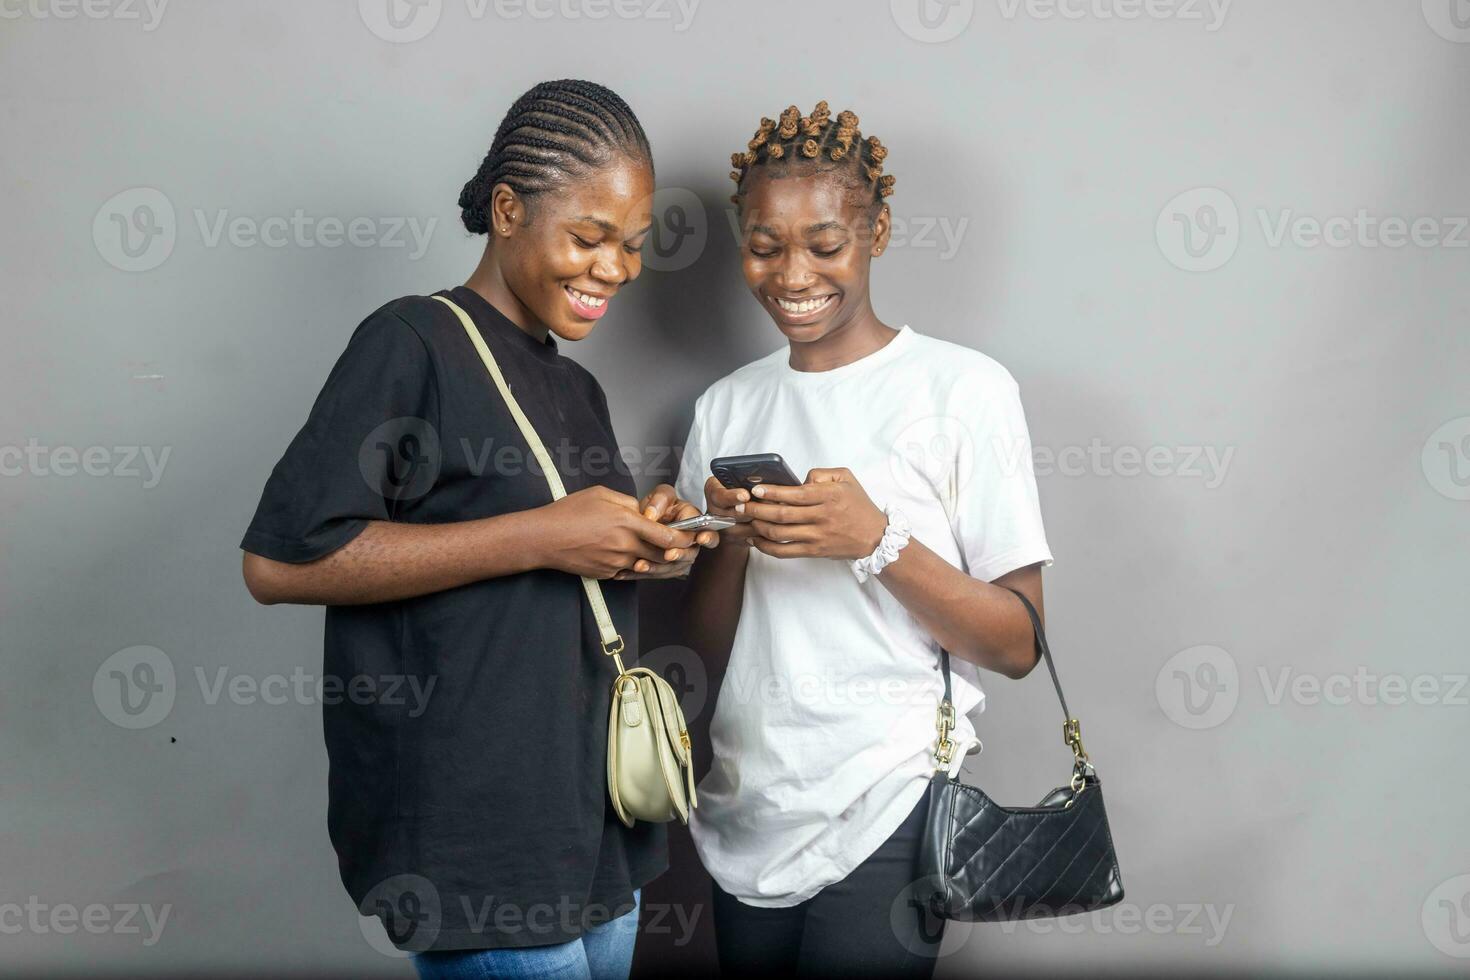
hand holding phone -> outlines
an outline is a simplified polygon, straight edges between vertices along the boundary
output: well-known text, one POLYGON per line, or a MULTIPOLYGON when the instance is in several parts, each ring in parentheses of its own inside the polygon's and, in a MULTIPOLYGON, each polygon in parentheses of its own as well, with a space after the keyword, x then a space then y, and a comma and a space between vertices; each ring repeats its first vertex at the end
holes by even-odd
POLYGON ((792 472, 778 453, 761 453, 716 458, 711 461, 711 470, 717 480, 726 488, 751 490, 762 483, 797 487, 801 482, 792 472))

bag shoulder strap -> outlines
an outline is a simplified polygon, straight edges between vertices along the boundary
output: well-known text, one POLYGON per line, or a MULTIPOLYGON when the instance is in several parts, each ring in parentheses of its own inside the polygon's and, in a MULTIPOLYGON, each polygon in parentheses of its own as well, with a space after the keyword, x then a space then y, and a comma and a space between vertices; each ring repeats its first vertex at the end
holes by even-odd
MULTIPOLYGON (((1064 714, 1064 740, 1079 761, 1085 762, 1088 757, 1082 746, 1080 734, 1080 723, 1070 713, 1039 615, 1033 604, 1026 595, 1017 590, 1002 586, 1019 598, 1025 609, 1031 622, 1035 640, 1035 646, 1046 664, 1064 714)), ((939 652, 944 684, 944 697, 940 706, 937 724, 940 731, 939 747, 936 753, 941 762, 948 763, 950 757, 945 755, 946 747, 952 752, 953 743, 947 738, 954 725, 950 656, 947 650, 941 647, 939 652)))
MULTIPOLYGON (((515 398, 486 342, 471 318, 460 306, 444 296, 432 296, 454 312, 488 372, 545 477, 553 500, 561 499, 567 495, 562 479, 549 453, 515 398)), ((583 576, 581 581, 597 624, 604 653, 613 657, 621 674, 624 670, 619 654, 624 650, 624 644, 614 625, 599 583, 594 579, 583 576)))

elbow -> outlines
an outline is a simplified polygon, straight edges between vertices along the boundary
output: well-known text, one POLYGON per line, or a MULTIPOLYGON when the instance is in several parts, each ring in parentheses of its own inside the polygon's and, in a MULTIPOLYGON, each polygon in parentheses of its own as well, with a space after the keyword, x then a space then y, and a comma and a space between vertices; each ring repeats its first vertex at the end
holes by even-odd
POLYGON ((1028 676, 1036 666, 1039 660, 1037 652, 1033 649, 1024 652, 1020 657, 1012 657, 1007 668, 1001 671, 1004 675, 1013 680, 1021 680, 1028 676))
POLYGON ((949 647, 951 655, 1013 680, 1021 680, 1028 676, 1039 662, 1039 651, 1034 647, 1003 647, 978 645, 949 647))
POLYGON ((277 563, 256 554, 244 552, 242 563, 242 575, 247 589, 254 600, 261 605, 273 605, 285 600, 280 585, 279 576, 274 567, 277 563))
POLYGON ((1038 649, 1032 643, 1025 646, 1003 651, 1001 661, 996 668, 998 672, 1012 680, 1021 680, 1028 676, 1037 665, 1040 658, 1038 649))

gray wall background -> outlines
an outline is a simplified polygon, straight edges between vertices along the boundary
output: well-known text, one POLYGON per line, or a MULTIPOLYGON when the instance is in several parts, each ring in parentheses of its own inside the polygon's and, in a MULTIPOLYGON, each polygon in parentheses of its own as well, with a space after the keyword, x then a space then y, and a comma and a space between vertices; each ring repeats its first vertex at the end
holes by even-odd
MULTIPOLYGON (((319 707, 305 697, 270 705, 248 687, 320 668, 320 609, 255 607, 239 580, 237 544, 264 482, 357 321, 389 298, 462 282, 481 247, 460 229, 455 201, 513 96, 542 77, 589 76, 617 88, 642 116, 658 158, 665 253, 574 355, 604 381, 623 443, 652 454, 679 444, 703 386, 782 341, 741 284, 726 210, 728 154, 789 102, 851 107, 888 146, 906 233, 876 266, 879 315, 991 353, 1019 378, 1038 456, 1045 519, 1058 562, 1046 575, 1049 622, 1074 707, 1104 778, 1129 898, 1118 910, 1053 926, 952 928, 940 975, 1272 971, 1462 973, 1470 948, 1466 549, 1470 539, 1469 248, 1470 5, 1460 0, 1238 0, 1234 3, 1005 0, 767 3, 564 0, 190 3, 6 0, 0 6, 5 355, 0 360, 0 610, 0 971, 412 975, 365 939, 328 847, 319 707), (164 685, 136 717, 121 710, 111 671, 143 681, 164 685), (221 672, 246 686, 210 697, 221 672), (421 250, 399 222, 432 229, 421 250), (286 227, 280 248, 249 238, 286 227), (357 244, 330 241, 357 218, 357 244)), ((1028 804, 1065 777, 1067 759, 1044 674, 1018 684, 995 678, 972 776, 1000 799, 1028 804)), ((698 917, 693 934, 666 921, 640 943, 640 971, 709 969, 707 888, 680 831, 674 872, 646 897, 698 917)), ((659 623, 678 595, 647 595, 645 647, 680 642, 659 623)))

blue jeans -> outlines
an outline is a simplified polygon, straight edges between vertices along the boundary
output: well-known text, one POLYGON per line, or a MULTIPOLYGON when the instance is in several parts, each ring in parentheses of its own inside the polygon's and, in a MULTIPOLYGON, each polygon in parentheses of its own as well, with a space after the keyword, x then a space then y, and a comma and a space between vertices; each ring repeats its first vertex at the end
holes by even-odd
POLYGON ((641 889, 633 892, 634 907, 630 912, 602 924, 589 927, 578 940, 546 946, 419 953, 414 959, 420 977, 426 980, 487 980, 492 977, 510 980, 627 980, 631 967, 641 902, 641 889))

